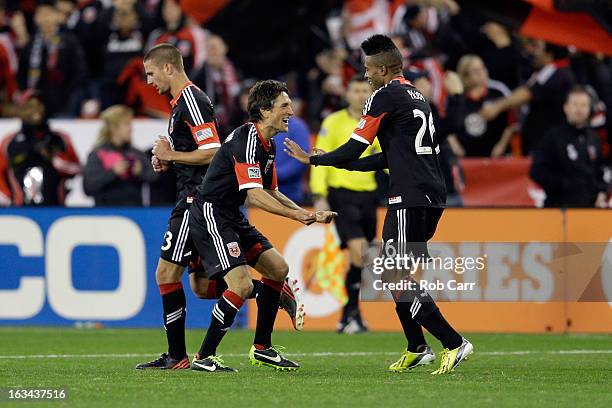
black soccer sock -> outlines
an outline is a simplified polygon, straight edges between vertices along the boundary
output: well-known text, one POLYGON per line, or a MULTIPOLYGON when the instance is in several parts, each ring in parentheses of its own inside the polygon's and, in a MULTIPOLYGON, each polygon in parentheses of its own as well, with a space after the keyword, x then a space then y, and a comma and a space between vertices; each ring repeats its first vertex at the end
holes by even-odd
POLYGON ((402 315, 410 316, 419 324, 426 329, 443 344, 444 348, 453 349, 460 346, 462 342, 462 338, 450 325, 441 314, 431 295, 425 289, 420 289, 418 285, 412 277, 407 277, 410 281, 414 282, 414 289, 410 289, 400 292, 394 293, 394 298, 400 307, 402 315))
POLYGON ((422 319, 421 323, 429 332, 441 342, 444 347, 450 350, 457 348, 462 344, 462 336, 453 329, 445 319, 437 308, 434 311, 422 319))
POLYGON ((410 310, 410 304, 405 302, 398 302, 396 305, 396 312, 401 323, 407 342, 407 350, 411 352, 417 352, 418 346, 427 345, 421 325, 413 319, 410 310))
POLYGON ((279 301, 284 282, 278 282, 270 279, 262 278, 262 285, 256 299, 258 309, 256 329, 254 341, 255 347, 264 349, 272 346, 271 337, 279 305, 279 301))
POLYGON ((230 290, 226 290, 219 299, 217 303, 213 308, 211 322, 199 351, 199 357, 204 358, 216 354, 216 350, 226 332, 230 328, 233 323, 237 313, 244 302, 242 298, 230 290))
POLYGON ((349 316, 353 315, 354 312, 358 310, 359 294, 360 292, 362 268, 351 264, 345 280, 345 286, 347 293, 348 297, 348 301, 344 307, 343 314, 343 320, 346 320, 349 316))
POLYGON ((180 360, 186 356, 185 335, 186 300, 181 282, 165 284, 158 284, 162 298, 164 318, 164 324, 168 345, 168 353, 172 358, 180 360))

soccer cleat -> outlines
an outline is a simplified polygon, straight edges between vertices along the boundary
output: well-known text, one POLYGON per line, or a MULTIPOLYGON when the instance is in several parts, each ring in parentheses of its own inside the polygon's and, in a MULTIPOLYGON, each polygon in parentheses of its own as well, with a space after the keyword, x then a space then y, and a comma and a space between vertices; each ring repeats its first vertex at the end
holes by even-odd
POLYGON ((431 373, 433 375, 444 374, 452 372, 457 365, 463 361, 469 359, 469 357, 473 352, 473 345, 467 340, 464 337, 462 343, 459 347, 451 350, 445 348, 441 353, 441 361, 440 368, 431 373))
POLYGON ((225 365, 222 359, 218 356, 209 356, 205 358, 201 358, 197 353, 191 365, 191 369, 195 371, 212 372, 235 372, 239 371, 225 365))
POLYGON ((263 350, 259 350, 252 346, 249 354, 249 358, 253 366, 268 366, 281 371, 295 371, 301 366, 297 363, 287 359, 280 354, 277 349, 282 349, 282 346, 271 347, 263 350))
POLYGON ((291 281, 286 277, 281 293, 279 307, 287 312, 292 322, 294 329, 298 331, 302 331, 305 316, 304 305, 301 301, 298 293, 299 289, 296 285, 298 280, 291 281))
POLYGON ((404 351, 399 359, 389 366, 388 370, 395 372, 405 372, 421 365, 431 364, 435 359, 435 355, 430 347, 426 345, 422 345, 417 348, 417 352, 404 351))
POLYGON ((187 356, 180 360, 170 357, 167 353, 163 353, 159 358, 150 362, 138 364, 135 368, 138 369, 188 369, 190 366, 190 362, 187 356))
POLYGON ((368 331, 367 325, 366 327, 363 323, 363 322, 357 319, 351 319, 347 322, 349 323, 344 324, 339 332, 343 334, 358 334, 363 333, 368 331))

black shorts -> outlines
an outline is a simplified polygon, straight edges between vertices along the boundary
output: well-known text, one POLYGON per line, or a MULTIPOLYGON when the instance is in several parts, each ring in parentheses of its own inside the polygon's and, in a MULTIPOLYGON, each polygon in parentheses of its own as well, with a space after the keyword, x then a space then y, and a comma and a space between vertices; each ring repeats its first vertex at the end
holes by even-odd
POLYGON ((185 267, 189 266, 189 273, 201 271, 202 267, 198 252, 193 244, 190 232, 189 223, 190 213, 188 209, 190 204, 185 200, 181 200, 172 211, 168 224, 168 228, 164 236, 160 253, 160 258, 177 265, 185 267))
POLYGON ((338 213, 335 223, 343 248, 344 248, 349 240, 357 238, 365 238, 368 242, 373 240, 376 236, 377 216, 377 200, 375 192, 361 192, 338 188, 330 188, 328 192, 328 201, 331 210, 338 213))
POLYGON ((204 270, 209 279, 220 279, 230 270, 240 265, 247 265, 254 266, 262 253, 273 247, 266 237, 250 224, 248 220, 239 209, 230 209, 207 202, 202 202, 195 199, 190 208, 189 224, 193 241, 196 248, 201 257, 204 270))
POLYGON ((386 248, 391 245, 398 251, 400 255, 412 253, 414 257, 422 256, 428 259, 427 243, 433 236, 443 212, 444 208, 426 207, 413 207, 415 208, 393 209, 389 209, 386 215, 383 228, 383 253, 389 256, 389 252, 386 248))

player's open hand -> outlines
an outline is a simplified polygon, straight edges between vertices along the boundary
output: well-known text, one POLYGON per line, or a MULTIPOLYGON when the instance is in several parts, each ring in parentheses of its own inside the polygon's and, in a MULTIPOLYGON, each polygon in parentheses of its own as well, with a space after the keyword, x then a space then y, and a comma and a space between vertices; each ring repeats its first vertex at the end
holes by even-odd
POLYGON ((324 223, 327 224, 332 222, 338 214, 337 212, 329 211, 317 211, 315 214, 316 218, 316 222, 320 223, 324 223))
POLYGON ((165 137, 161 137, 155 141, 152 151, 153 155, 159 159, 163 161, 171 161, 171 154, 172 150, 168 141, 165 137))
POLYGON ((290 156, 304 164, 308 164, 310 163, 309 159, 311 155, 307 153, 295 142, 288 138, 285 138, 284 143, 285 148, 284 151, 290 156))
POLYGON ((309 225, 317 221, 316 214, 302 209, 303 210, 296 210, 294 214, 294 219, 304 224, 305 225, 309 225))

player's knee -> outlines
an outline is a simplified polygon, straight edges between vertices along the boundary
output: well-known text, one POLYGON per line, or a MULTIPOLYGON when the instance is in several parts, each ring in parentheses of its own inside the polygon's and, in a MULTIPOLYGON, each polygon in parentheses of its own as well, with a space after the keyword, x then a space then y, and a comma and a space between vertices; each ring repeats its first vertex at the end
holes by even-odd
POLYGON ((183 268, 177 265, 167 262, 160 260, 156 272, 156 279, 158 284, 162 284, 173 283, 180 281, 183 269, 183 268))
POLYGON ((228 285, 228 289, 244 299, 248 298, 252 292, 254 288, 251 278, 247 279, 241 279, 232 283, 231 285, 228 285))
POLYGON ((272 276, 272 279, 280 282, 285 280, 284 279, 288 276, 289 270, 289 266, 284 260, 279 262, 273 267, 271 272, 272 276))

